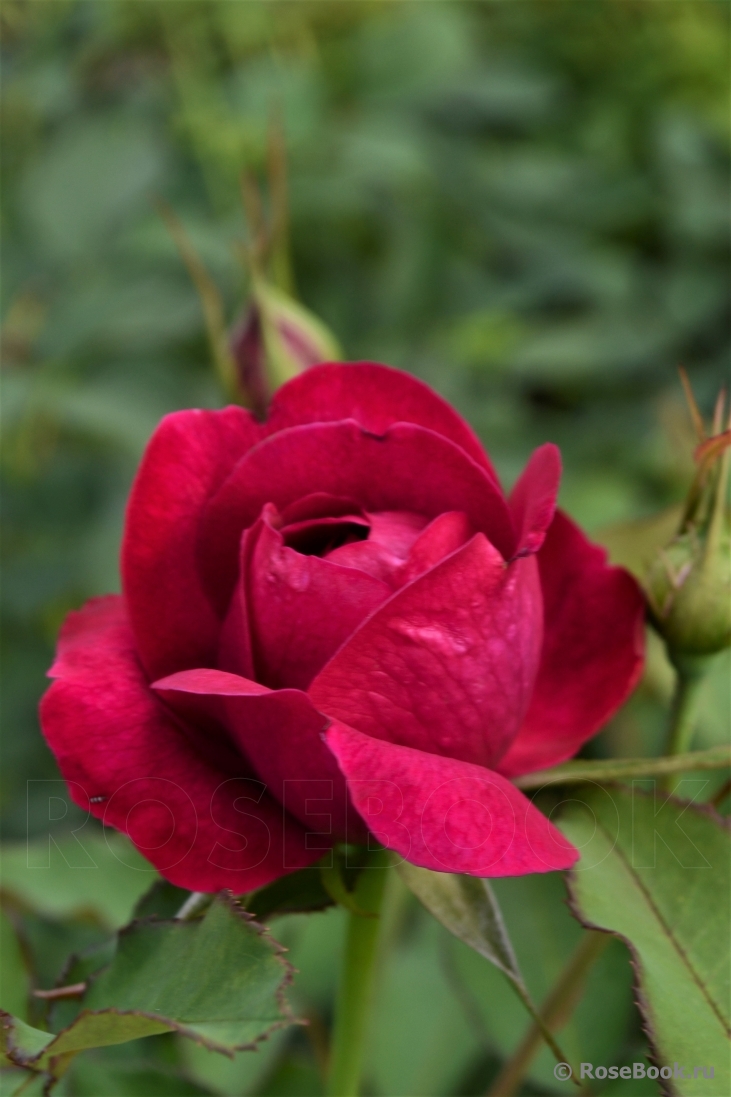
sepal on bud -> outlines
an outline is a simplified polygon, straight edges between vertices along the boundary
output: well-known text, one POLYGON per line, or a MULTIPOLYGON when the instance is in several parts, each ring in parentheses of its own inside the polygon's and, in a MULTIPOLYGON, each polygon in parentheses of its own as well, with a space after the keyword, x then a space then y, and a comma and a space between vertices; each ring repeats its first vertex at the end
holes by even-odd
POLYGON ((235 367, 237 385, 256 414, 263 417, 271 397, 278 387, 309 367, 323 362, 341 360, 342 353, 334 336, 316 316, 284 292, 268 283, 259 275, 252 275, 252 299, 245 313, 231 333, 229 347, 235 367))
POLYGON ((721 429, 725 397, 722 393, 717 405, 712 434, 706 439, 702 420, 683 376, 700 442, 695 452, 696 472, 677 533, 667 546, 659 551, 646 578, 645 586, 653 623, 665 641, 673 661, 687 657, 711 655, 731 645, 731 513, 728 499, 729 465, 731 458, 731 423, 725 431, 721 429))

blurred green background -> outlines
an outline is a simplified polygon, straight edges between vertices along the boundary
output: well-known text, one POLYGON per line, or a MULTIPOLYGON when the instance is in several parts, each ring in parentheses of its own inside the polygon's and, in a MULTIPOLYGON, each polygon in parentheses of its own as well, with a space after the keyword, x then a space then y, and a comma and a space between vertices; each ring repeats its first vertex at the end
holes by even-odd
MULTIPOLYGON (((628 536, 604 528, 652 515, 679 502, 690 478, 693 438, 674 369, 683 362, 706 414, 728 373, 729 253, 729 4, 712 0, 500 0, 496 2, 355 0, 3 0, 3 592, 3 829, 10 844, 34 833, 41 866, 55 826, 47 884, 30 883, 15 844, 7 858, 6 888, 22 951, 7 924, 6 992, 23 1002, 27 978, 50 986, 65 955, 124 921, 149 877, 99 849, 104 881, 66 889, 65 864, 75 865, 72 814, 48 824, 48 789, 58 772, 38 733, 36 709, 61 618, 88 596, 118 589, 117 554, 126 494, 142 449, 160 416, 172 409, 220 404, 197 295, 153 203, 160 195, 175 209, 220 288, 233 321, 248 291, 236 248, 247 238, 238 182, 243 168, 265 175, 268 122, 275 111, 284 119, 289 162, 292 259, 298 295, 335 331, 349 359, 372 358, 415 372, 455 403, 480 433, 508 485, 536 444, 553 439, 564 455, 563 506, 626 559, 628 536)), ((384 1097, 483 1093, 498 1064, 524 1031, 525 1017, 495 972, 420 914, 394 884, 388 934, 390 953, 369 1050, 367 1092, 384 1097)), ((277 921, 272 931, 294 951, 296 1007, 312 1021, 231 1062, 163 1037, 83 1056, 62 1084, 67 1095, 318 1094, 341 922, 338 911, 277 921)), ((576 1059, 622 1063, 643 1054, 626 953, 618 943, 603 957, 564 1041, 576 1059)), ((544 994, 579 933, 565 909, 560 878, 503 881, 500 896, 533 992, 544 994)), ((670 672, 654 648, 646 684, 590 750, 598 754, 649 754, 659 749, 670 672)), ((721 661, 709 683, 696 746, 710 746, 729 733, 728 665, 721 661)), ((564 1092, 543 1052, 523 1092, 564 1092)), ((655 1093, 655 1083, 608 1082, 602 1093, 655 1093)))

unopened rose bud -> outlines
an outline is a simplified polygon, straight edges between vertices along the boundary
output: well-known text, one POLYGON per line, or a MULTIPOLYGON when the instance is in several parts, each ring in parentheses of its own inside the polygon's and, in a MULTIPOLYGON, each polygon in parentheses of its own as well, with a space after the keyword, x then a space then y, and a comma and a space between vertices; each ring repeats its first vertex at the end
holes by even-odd
MULTIPOLYGON (((671 657, 711 655, 731 645, 731 516, 728 497, 729 465, 731 458, 731 429, 718 430, 715 434, 701 442, 695 452, 697 468, 678 531, 670 543, 659 552, 649 571, 645 585, 654 624, 666 642, 671 657)), ((716 415, 716 427, 720 428, 720 414, 716 415)), ((695 407, 694 419, 699 420, 695 407)))
POLYGON ((256 277, 253 284, 252 301, 241 320, 233 329, 230 340, 230 351, 236 367, 237 382, 247 403, 259 417, 263 418, 272 395, 281 385, 306 369, 322 362, 340 360, 342 353, 334 337, 323 323, 304 307, 280 290, 256 277))

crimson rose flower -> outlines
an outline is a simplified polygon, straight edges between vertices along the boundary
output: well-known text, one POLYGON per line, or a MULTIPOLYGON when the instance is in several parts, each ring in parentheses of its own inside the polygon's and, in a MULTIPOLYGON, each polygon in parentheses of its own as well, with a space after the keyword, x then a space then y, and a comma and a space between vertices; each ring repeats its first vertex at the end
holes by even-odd
POLYGON ((130 495, 122 555, 123 595, 93 600, 68 618, 61 634, 51 687, 42 703, 42 727, 77 804, 125 833, 166 878, 193 890, 246 892, 316 860, 336 841, 366 842, 370 835, 416 865, 481 876, 514 875, 569 867, 579 854, 509 779, 568 759, 613 713, 636 683, 642 662, 643 599, 630 575, 605 563, 605 557, 554 504, 561 470, 558 449, 549 443, 536 450, 508 499, 471 428, 429 388, 407 375, 372 363, 314 367, 279 389, 265 424, 238 407, 166 416, 151 440, 130 495))

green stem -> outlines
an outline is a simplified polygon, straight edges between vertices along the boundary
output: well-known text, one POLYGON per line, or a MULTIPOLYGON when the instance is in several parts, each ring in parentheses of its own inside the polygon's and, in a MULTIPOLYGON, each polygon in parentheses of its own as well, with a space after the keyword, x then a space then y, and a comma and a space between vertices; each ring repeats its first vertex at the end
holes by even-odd
MULTIPOLYGON (((695 729, 699 696, 709 661, 707 657, 676 656, 673 660, 676 671, 676 679, 670 714, 667 744, 665 753, 670 756, 674 756, 685 753, 689 750, 695 729)), ((662 786, 668 791, 672 791, 676 783, 676 779, 668 775, 662 786)))
POLYGON ((380 914, 390 856, 386 850, 369 853, 367 865, 359 875, 353 897, 357 907, 365 913, 349 912, 346 939, 335 1013, 327 1091, 328 1097, 357 1097, 363 1059, 366 1024, 373 984, 375 959, 381 919, 380 914))
POLYGON ((701 685, 705 676, 707 658, 692 660, 686 657, 673 659, 677 674, 670 716, 670 722, 666 754, 675 755, 686 753, 690 747, 694 731, 697 712, 697 703, 701 685))

